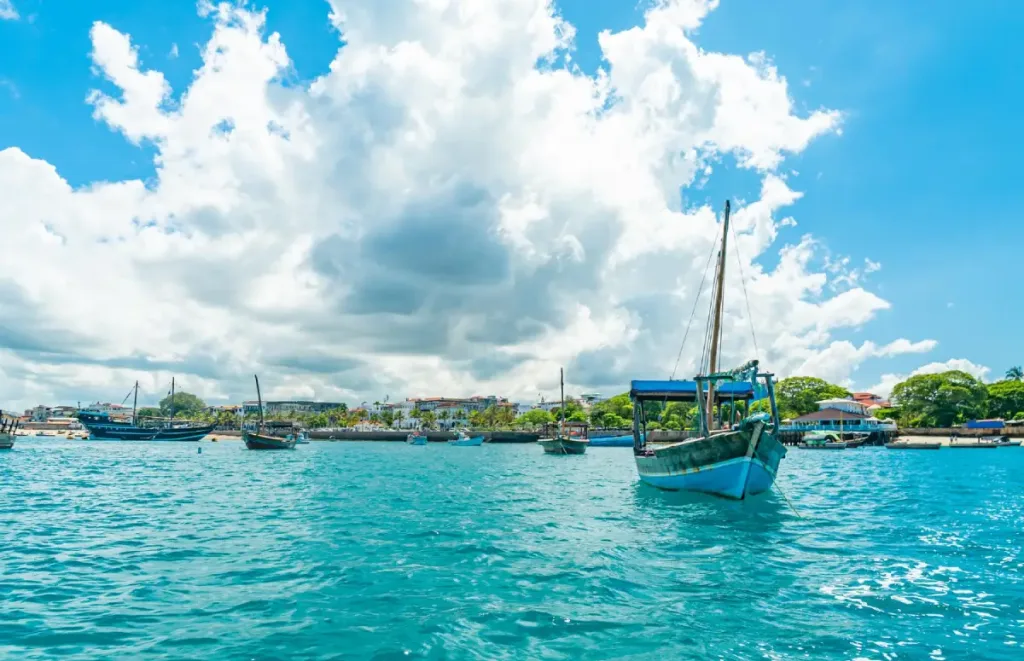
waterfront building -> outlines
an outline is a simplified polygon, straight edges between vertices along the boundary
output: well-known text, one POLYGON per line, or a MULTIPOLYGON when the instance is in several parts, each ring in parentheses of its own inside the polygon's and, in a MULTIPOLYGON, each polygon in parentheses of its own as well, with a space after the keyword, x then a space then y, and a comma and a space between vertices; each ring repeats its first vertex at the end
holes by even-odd
POLYGON ((25 416, 28 417, 31 422, 46 422, 50 416, 51 408, 44 405, 40 405, 25 411, 25 416))
MULTIPOLYGON (((290 400, 286 401, 263 401, 264 415, 296 413, 323 413, 338 408, 345 408, 346 404, 337 402, 325 402, 298 400, 290 400)), ((248 400, 243 402, 242 409, 244 414, 259 414, 259 405, 257 400, 248 400)))
POLYGON ((780 430, 787 442, 798 440, 804 433, 826 431, 853 434, 869 434, 879 442, 896 434, 897 428, 895 421, 879 420, 871 415, 867 404, 853 399, 835 398, 817 402, 819 410, 793 419, 783 420, 780 430))
POLYGON ((96 413, 105 414, 109 416, 113 419, 131 419, 132 415, 132 407, 129 407, 117 404, 96 402, 87 406, 84 410, 96 413))

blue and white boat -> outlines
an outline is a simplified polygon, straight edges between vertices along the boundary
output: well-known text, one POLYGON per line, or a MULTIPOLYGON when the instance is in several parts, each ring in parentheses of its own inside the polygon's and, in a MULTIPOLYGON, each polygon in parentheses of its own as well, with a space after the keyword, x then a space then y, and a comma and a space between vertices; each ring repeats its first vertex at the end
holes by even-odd
POLYGON ((773 388, 773 374, 759 372, 757 359, 735 370, 719 372, 717 368, 723 307, 726 255, 730 207, 727 200, 712 295, 711 324, 707 334, 702 364, 706 372, 692 381, 632 381, 630 394, 634 406, 633 415, 634 455, 640 479, 646 483, 665 490, 701 492, 739 500, 767 491, 773 484, 781 461, 787 451, 778 438, 779 418, 773 388), (699 436, 670 444, 654 444, 647 441, 648 418, 660 407, 665 407, 672 402, 697 402, 699 436), (736 425, 732 423, 737 403, 765 398, 769 399, 771 414, 749 415, 736 425), (730 404, 728 422, 722 420, 726 402, 730 404), (716 426, 716 405, 719 420, 716 426))
POLYGON ((214 425, 185 422, 175 423, 173 407, 174 382, 172 378, 171 402, 172 406, 171 415, 168 420, 153 421, 145 424, 137 424, 136 419, 138 381, 135 385, 135 400, 131 422, 113 420, 107 413, 87 410, 78 412, 78 421, 90 432, 90 438, 95 440, 196 442, 213 432, 214 425))
POLYGON ((427 437, 424 433, 418 431, 412 433, 407 436, 406 442, 411 445, 421 446, 425 446, 428 442, 427 437))
POLYGON ((464 447, 471 447, 482 446, 484 440, 484 436, 471 437, 464 431, 459 431, 455 439, 450 439, 448 442, 449 445, 464 447))
POLYGON ((634 441, 632 434, 604 437, 590 437, 589 444, 592 447, 633 447, 634 441))

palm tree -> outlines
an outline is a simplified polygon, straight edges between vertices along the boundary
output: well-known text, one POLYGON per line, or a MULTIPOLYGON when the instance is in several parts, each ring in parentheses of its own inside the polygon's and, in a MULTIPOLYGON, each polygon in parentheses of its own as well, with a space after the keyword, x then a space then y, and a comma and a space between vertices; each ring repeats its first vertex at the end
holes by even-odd
POLYGON ((1006 379, 1019 381, 1024 379, 1024 369, 1020 366, 1013 366, 1006 371, 1005 375, 1006 379))

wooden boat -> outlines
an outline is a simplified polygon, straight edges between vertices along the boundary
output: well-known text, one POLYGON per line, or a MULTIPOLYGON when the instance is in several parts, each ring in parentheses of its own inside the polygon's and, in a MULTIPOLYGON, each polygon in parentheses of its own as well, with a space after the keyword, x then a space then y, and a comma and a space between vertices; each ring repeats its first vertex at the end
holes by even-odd
POLYGON ((298 438, 296 434, 290 434, 286 437, 274 436, 266 433, 264 420, 261 394, 258 380, 258 376, 254 375, 258 398, 258 404, 260 415, 259 428, 254 432, 242 428, 242 437, 246 447, 251 450, 291 450, 295 449, 298 438))
POLYGON ((423 433, 419 431, 412 433, 408 435, 406 440, 407 444, 419 446, 423 446, 427 445, 428 441, 427 436, 423 433))
POLYGON ((142 424, 137 423, 136 413, 137 409, 138 381, 134 387, 134 396, 131 423, 113 420, 107 413, 86 410, 78 413, 79 422, 88 430, 91 440, 139 441, 163 441, 196 442, 213 432, 214 425, 185 422, 174 423, 174 401, 175 381, 172 377, 171 388, 171 411, 169 419, 150 420, 142 424))
POLYGON ((798 446, 803 449, 827 449, 832 450, 847 449, 850 445, 846 442, 841 440, 839 436, 833 432, 811 432, 804 435, 803 440, 798 446))
POLYGON ((895 441, 885 444, 886 449, 905 450, 940 450, 942 446, 941 442, 920 441, 895 441))
POLYGON ((589 443, 587 436, 588 426, 586 422, 566 422, 565 417, 564 378, 564 370, 560 368, 560 390, 561 394, 560 421, 557 426, 549 425, 545 430, 545 437, 537 441, 541 446, 546 454, 565 455, 580 455, 584 454, 589 443))
POLYGON ((0 450, 12 450, 15 442, 17 428, 19 421, 13 418, 9 419, 2 417, 2 412, 0 412, 0 450))
MULTIPOLYGON (((730 203, 726 201, 721 241, 712 293, 711 322, 701 363, 707 369, 693 381, 632 381, 634 458, 641 481, 661 489, 701 492, 733 499, 742 499, 770 490, 786 450, 778 439, 779 419, 774 393, 772 374, 759 372, 757 359, 734 370, 718 372, 718 363, 722 324, 730 203), (670 402, 697 402, 699 437, 665 445, 650 444, 647 440, 647 421, 670 402), (748 416, 737 424, 715 422, 715 405, 721 418, 724 410, 722 404, 768 398, 771 414, 762 413, 748 416)), ((730 419, 736 409, 732 405, 730 419)))
POLYGON ((471 447, 482 446, 484 440, 484 436, 470 437, 465 431, 460 431, 455 438, 448 441, 448 444, 461 447, 471 447))
POLYGON ((589 438, 589 445, 592 447, 633 447, 633 436, 628 434, 626 435, 606 437, 589 438))
POLYGON ((977 440, 959 439, 950 440, 949 448, 964 449, 994 449, 1001 446, 996 442, 991 440, 986 440, 982 438, 975 439, 977 440))

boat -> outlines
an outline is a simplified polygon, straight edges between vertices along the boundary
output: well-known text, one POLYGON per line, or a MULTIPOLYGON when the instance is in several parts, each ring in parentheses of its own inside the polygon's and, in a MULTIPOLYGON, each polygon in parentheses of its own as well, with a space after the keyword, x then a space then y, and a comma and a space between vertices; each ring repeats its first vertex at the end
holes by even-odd
POLYGON ((702 370, 693 381, 674 380, 674 372, 667 381, 637 380, 631 381, 630 396, 633 403, 634 456, 640 481, 663 490, 699 492, 731 499, 742 500, 771 489, 781 461, 788 454, 778 437, 780 422, 774 391, 774 374, 759 371, 759 360, 752 360, 735 370, 719 371, 718 363, 724 301, 725 275, 730 204, 726 201, 721 241, 713 284, 710 323, 701 362, 702 370), (668 444, 658 444, 647 441, 648 420, 671 402, 697 402, 698 437, 668 444), (749 402, 768 399, 771 413, 749 413, 749 402), (736 401, 748 403, 746 417, 733 425, 736 401), (724 417, 724 403, 732 403, 728 424, 715 420, 715 407, 717 403, 719 418, 724 417))
POLYGON ((310 442, 308 438, 304 432, 299 432, 296 436, 296 444, 309 444, 310 442))
POLYGON ((997 435, 995 436, 984 436, 979 438, 983 442, 990 442, 995 444, 999 447, 1019 447, 1021 443, 1020 439, 1011 440, 1008 436, 1002 435, 997 435))
POLYGON ((0 411, 0 450, 12 450, 15 442, 17 428, 19 423, 18 419, 14 418, 3 418, 0 411))
POLYGON ((860 447, 869 440, 871 434, 861 433, 859 434, 853 434, 852 438, 848 438, 843 440, 846 444, 847 449, 851 449, 860 447))
POLYGON ((587 432, 588 426, 586 422, 566 422, 565 417, 564 378, 564 370, 560 368, 560 387, 561 395, 560 420, 557 426, 551 424, 545 428, 545 437, 537 441, 541 446, 546 454, 567 455, 581 455, 585 453, 588 443, 587 432))
POLYGON ((841 440, 838 434, 831 432, 811 432, 804 435, 803 440, 798 446, 803 449, 848 449, 849 443, 841 440))
POLYGON ((589 444, 592 447, 632 447, 634 443, 632 435, 625 435, 605 437, 589 438, 589 444))
POLYGON ((942 444, 937 441, 933 442, 929 441, 901 441, 897 440, 885 444, 886 449, 905 450, 941 450, 942 444))
POLYGON ((90 437, 95 440, 197 442, 212 432, 215 425, 186 422, 174 423, 174 397, 175 383, 172 377, 171 392, 171 412, 168 420, 151 420, 138 425, 136 414, 137 409, 138 381, 134 387, 135 398, 133 404, 131 422, 115 420, 106 412, 83 410, 78 413, 79 422, 88 430, 90 437))
POLYGON ((469 447, 482 446, 484 440, 484 436, 470 437, 466 431, 458 431, 456 438, 449 440, 447 444, 462 447, 469 447))
POLYGON ((949 448, 966 449, 994 449, 1000 447, 999 443, 993 440, 980 437, 974 440, 955 438, 950 441, 949 448))
POLYGON ((298 434, 290 434, 283 437, 271 435, 266 433, 261 394, 257 375, 254 375, 258 399, 258 407, 260 416, 259 425, 255 432, 242 428, 242 437, 247 449, 252 450, 294 450, 298 440, 298 434))
POLYGON ((423 446, 427 445, 428 441, 427 436, 423 432, 419 431, 415 431, 407 436, 406 440, 407 444, 419 446, 423 446))

